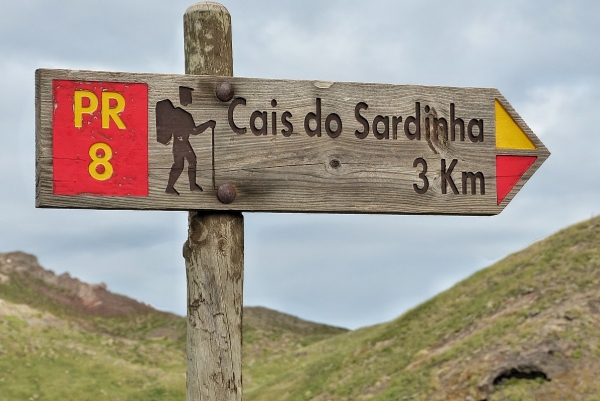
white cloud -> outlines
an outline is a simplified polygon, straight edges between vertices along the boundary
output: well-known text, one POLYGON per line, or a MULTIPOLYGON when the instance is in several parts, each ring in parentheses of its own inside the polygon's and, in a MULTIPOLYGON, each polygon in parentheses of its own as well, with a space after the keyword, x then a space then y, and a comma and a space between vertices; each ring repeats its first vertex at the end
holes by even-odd
MULTIPOLYGON (((598 64, 600 60, 599 29, 600 3, 589 1, 547 1, 542 8, 537 1, 486 2, 466 0, 452 2, 342 1, 223 1, 233 16, 235 75, 275 78, 297 78, 375 82, 498 87, 553 153, 501 215, 490 217, 285 215, 246 214, 246 242, 245 301, 352 328, 389 319, 494 260, 527 245, 561 227, 600 212, 600 163, 596 155, 600 136, 594 120, 600 105, 598 64)), ((58 272, 67 270, 86 281, 109 283, 109 288, 131 295, 159 307, 185 313, 185 270, 180 250, 186 235, 186 213, 172 213, 47 210, 34 210, 34 68, 47 67, 176 73, 183 72, 182 15, 190 2, 136 1, 78 1, 17 1, 3 6, 0 18, 0 93, 0 251, 18 249, 38 254, 42 263, 58 272)))

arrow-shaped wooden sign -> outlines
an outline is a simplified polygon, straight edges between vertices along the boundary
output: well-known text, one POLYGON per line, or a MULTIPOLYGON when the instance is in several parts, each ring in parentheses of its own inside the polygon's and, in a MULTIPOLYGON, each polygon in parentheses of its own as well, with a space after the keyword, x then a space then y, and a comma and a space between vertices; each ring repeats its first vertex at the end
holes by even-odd
POLYGON ((492 215, 501 212, 550 153, 496 88, 464 88, 307 81, 273 80, 203 76, 121 73, 59 70, 37 70, 36 79, 37 207, 178 210, 219 210, 289 212, 492 215))

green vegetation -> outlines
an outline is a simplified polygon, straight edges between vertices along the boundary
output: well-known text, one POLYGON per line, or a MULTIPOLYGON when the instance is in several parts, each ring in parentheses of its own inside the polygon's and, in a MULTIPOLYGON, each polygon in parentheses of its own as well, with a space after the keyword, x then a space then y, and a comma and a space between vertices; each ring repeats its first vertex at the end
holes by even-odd
POLYGON ((4 315, 0 320, 0 400, 54 400, 63 399, 92 400, 104 399, 113 400, 148 400, 185 399, 184 352, 167 346, 165 341, 138 340, 134 341, 84 330, 72 323, 24 306, 2 302, 0 309, 6 313, 17 313, 19 317, 4 315))
MULTIPOLYGON (((600 217, 569 228, 512 255, 390 322, 349 332, 342 329, 310 323, 262 308, 246 308, 244 318, 244 401, 465 400, 600 400, 600 384, 596 379, 600 370, 600 217)), ((46 282, 12 274, 9 283, 0 284, 0 400, 106 399, 111 400, 183 400, 185 396, 185 319, 173 315, 144 309, 121 316, 90 316, 57 300, 39 288, 53 289, 46 282)))
POLYGON ((245 401, 267 400, 406 400, 499 399, 589 400, 595 394, 600 394, 600 384, 593 378, 600 370, 598 333, 600 329, 600 217, 564 230, 482 271, 391 322, 355 331, 313 344, 298 352, 290 352, 272 359, 254 364, 252 368, 264 380, 258 385, 245 388, 245 401), (550 376, 551 381, 544 381, 512 378, 495 386, 493 381, 502 371, 529 364, 550 376))
MULTIPOLYGON (((21 274, 13 272, 8 281, 0 285, 0 401, 73 399, 78 400, 185 400, 185 347, 186 319, 172 314, 160 312, 129 299, 95 289, 106 303, 119 306, 114 310, 96 310, 83 307, 76 294, 82 288, 87 289, 95 287, 72 281, 67 285, 57 285, 55 276, 46 281, 36 261, 27 254, 20 262, 27 265, 29 273, 21 274)), ((264 308, 245 308, 244 351, 247 361, 267 359, 292 349, 297 349, 348 330, 308 322, 264 308)), ((0 274, 6 275, 7 265, 5 259, 0 258, 0 274)), ((247 382, 253 375, 248 373, 247 382)))

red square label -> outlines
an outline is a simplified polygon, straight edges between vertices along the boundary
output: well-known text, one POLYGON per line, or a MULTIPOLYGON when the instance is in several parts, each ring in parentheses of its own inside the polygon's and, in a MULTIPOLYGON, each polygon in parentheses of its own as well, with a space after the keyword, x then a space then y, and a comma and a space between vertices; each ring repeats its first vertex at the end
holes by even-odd
POLYGON ((136 83, 94 82, 59 80, 53 80, 53 115, 52 132, 53 172, 53 193, 59 195, 78 195, 83 194, 117 196, 148 196, 148 88, 146 84, 136 83))

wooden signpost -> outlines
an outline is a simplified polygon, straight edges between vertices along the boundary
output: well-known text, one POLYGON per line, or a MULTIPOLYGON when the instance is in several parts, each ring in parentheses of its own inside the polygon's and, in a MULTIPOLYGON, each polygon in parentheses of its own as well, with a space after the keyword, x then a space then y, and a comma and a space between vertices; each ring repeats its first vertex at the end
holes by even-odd
POLYGON ((231 26, 229 12, 218 3, 206 2, 189 7, 184 17, 186 75, 171 75, 41 69, 36 72, 36 207, 150 210, 190 210, 188 240, 184 247, 188 280, 188 400, 241 400, 241 329, 243 266, 243 211, 284 212, 485 215, 499 214, 550 154, 546 148, 496 88, 464 88, 313 81, 268 80, 232 77, 231 26))
POLYGON ((548 156, 548 151, 497 89, 436 87, 332 82, 269 80, 208 76, 161 75, 55 70, 38 70, 38 207, 56 207, 179 210, 217 210, 290 212, 488 215, 499 214, 548 156), (220 100, 215 92, 221 83, 228 87, 231 99, 220 100), (218 200, 217 191, 225 184, 236 196, 218 200))

